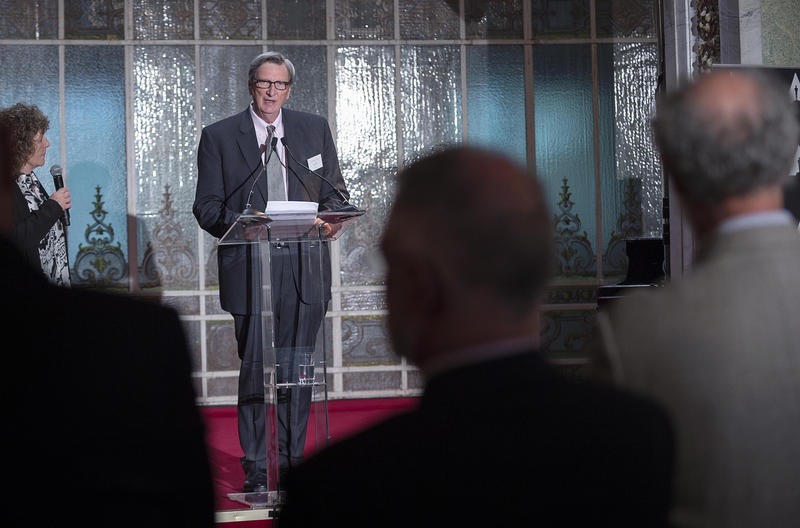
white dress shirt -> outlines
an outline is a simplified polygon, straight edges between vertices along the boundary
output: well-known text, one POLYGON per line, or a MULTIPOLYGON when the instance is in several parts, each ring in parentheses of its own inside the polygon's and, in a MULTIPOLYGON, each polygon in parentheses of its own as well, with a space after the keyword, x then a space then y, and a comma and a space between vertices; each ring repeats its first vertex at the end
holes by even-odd
MULTIPOLYGON (((282 121, 282 109, 273 123, 268 123, 259 117, 255 112, 251 104, 249 108, 259 146, 265 144, 268 136, 267 126, 271 124, 275 127, 275 137, 279 139, 276 145, 276 150, 283 169, 284 187, 286 189, 287 195, 283 199, 288 201, 288 192, 287 169, 285 149, 281 141, 284 135, 284 129, 282 121)), ((262 163, 266 164, 267 161, 266 152, 262 153, 262 163)))

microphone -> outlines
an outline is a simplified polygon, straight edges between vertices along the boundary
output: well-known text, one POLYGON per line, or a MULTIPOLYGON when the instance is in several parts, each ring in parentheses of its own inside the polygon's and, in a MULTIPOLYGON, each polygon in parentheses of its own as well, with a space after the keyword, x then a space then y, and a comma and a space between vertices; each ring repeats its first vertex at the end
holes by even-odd
MULTIPOLYGON (((254 192, 255 187, 257 184, 260 178, 266 171, 266 164, 262 163, 262 168, 255 179, 252 185, 248 196, 248 200, 246 204, 246 207, 242 213, 246 215, 263 214, 263 212, 257 210, 251 207, 251 202, 254 192)), ((277 137, 272 138, 270 153, 267 157, 267 161, 274 150, 277 143, 277 137)))
MULTIPOLYGON (((53 178, 54 186, 56 191, 64 187, 63 178, 63 170, 61 166, 57 164, 51 166, 50 171, 53 178)), ((65 209, 63 212, 64 214, 64 225, 69 227, 70 223, 70 216, 69 211, 65 209)))
POLYGON ((329 185, 338 195, 346 205, 335 210, 337 212, 344 212, 359 211, 356 207, 352 205, 342 192, 332 184, 329 180, 296 159, 288 147, 285 137, 281 137, 281 141, 285 149, 290 155, 291 159, 329 185))

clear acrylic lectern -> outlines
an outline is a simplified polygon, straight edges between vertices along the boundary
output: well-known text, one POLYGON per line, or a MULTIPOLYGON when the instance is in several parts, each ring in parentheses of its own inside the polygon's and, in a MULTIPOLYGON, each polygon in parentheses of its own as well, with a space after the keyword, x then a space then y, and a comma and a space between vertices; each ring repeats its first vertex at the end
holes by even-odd
POLYGON ((283 493, 279 491, 278 450, 278 420, 283 418, 279 415, 278 402, 281 391, 293 390, 301 398, 310 399, 310 412, 305 431, 305 453, 313 452, 327 445, 329 436, 327 398, 327 361, 331 354, 324 317, 312 346, 277 347, 274 339, 276 322, 273 318, 273 306, 277 306, 279 290, 273 287, 273 259, 283 258, 278 254, 291 254, 291 265, 297 270, 303 270, 302 296, 320 300, 320 308, 325 314, 327 281, 321 280, 329 271, 324 268, 330 265, 327 258, 330 241, 337 239, 363 211, 357 210, 345 212, 319 212, 305 213, 291 212, 242 214, 219 241, 219 245, 250 244, 258 246, 260 261, 260 284, 254 284, 260 291, 263 340, 264 392, 266 416, 268 492, 229 494, 229 498, 255 508, 278 506, 284 501, 283 493), (328 226, 315 223, 317 218, 322 219, 328 226))

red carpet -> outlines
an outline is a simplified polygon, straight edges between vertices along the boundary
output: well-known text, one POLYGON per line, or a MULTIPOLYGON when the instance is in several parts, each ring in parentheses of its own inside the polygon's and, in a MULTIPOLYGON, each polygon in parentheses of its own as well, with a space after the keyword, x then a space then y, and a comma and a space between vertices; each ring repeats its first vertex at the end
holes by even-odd
MULTIPOLYGON (((209 453, 215 482, 216 507, 217 511, 248 509, 245 505, 228 499, 228 494, 241 492, 244 476, 239 460, 242 454, 238 441, 236 409, 233 405, 224 407, 203 407, 202 412, 206 421, 209 453)), ((329 402, 329 424, 331 443, 338 441, 390 416, 411 409, 417 402, 417 398, 384 398, 386 399, 338 400, 329 402)), ((238 528, 253 526, 265 527, 270 525, 271 521, 250 521, 223 524, 219 526, 234 526, 238 528)))

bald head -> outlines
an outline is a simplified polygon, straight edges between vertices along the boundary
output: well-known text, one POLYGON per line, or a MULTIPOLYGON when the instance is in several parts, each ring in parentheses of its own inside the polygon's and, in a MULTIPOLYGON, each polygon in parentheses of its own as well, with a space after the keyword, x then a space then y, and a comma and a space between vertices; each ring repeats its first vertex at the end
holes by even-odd
POLYGON ((657 142, 666 168, 684 199, 700 204, 712 205, 730 198, 748 195, 768 187, 780 187, 787 180, 800 133, 800 129, 786 92, 775 85, 771 79, 761 75, 743 72, 715 72, 702 77, 692 84, 661 101, 653 124, 657 142))

